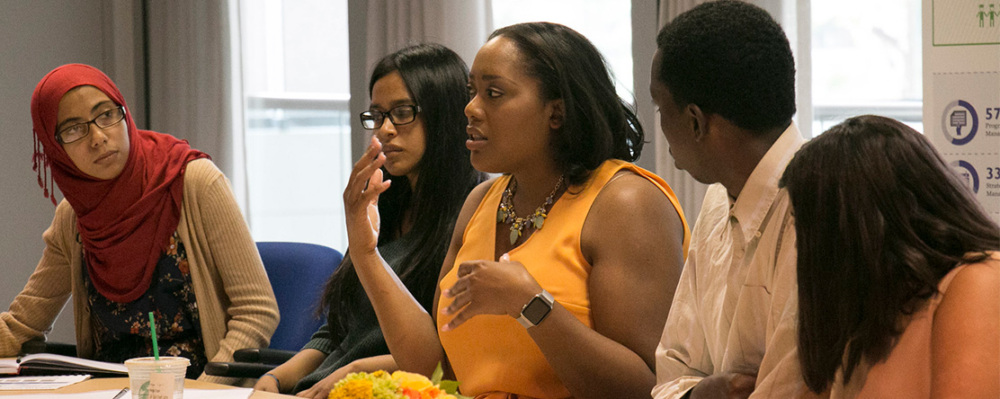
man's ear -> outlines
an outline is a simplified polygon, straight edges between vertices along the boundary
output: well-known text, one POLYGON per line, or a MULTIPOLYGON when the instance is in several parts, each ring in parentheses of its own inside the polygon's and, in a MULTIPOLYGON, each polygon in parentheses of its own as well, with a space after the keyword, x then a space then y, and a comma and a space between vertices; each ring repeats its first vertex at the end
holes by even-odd
POLYGON ((708 135, 708 118, 700 108, 699 106, 693 103, 689 103, 684 108, 684 113, 689 119, 690 126, 694 135, 695 140, 699 141, 708 135))
POLYGON ((563 99, 558 99, 549 101, 547 106, 550 107, 550 112, 549 125, 551 130, 558 130, 562 126, 565 116, 565 105, 563 99))

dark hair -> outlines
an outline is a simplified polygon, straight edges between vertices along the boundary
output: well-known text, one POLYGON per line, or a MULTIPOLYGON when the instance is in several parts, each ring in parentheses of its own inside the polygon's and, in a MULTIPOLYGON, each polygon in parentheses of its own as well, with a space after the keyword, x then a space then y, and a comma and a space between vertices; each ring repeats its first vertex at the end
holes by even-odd
POLYGON ((569 184, 580 184, 605 160, 614 158, 629 161, 637 160, 644 144, 644 133, 632 107, 618 97, 611 75, 601 54, 588 39, 570 28, 555 23, 535 22, 516 24, 498 29, 490 35, 490 39, 502 36, 514 42, 528 73, 539 80, 542 94, 545 100, 562 99, 566 108, 561 127, 553 136, 551 143, 554 158, 569 184))
MULTIPOLYGON (((470 99, 467 88, 468 68, 456 53, 441 45, 425 43, 404 48, 384 57, 375 65, 369 84, 369 96, 376 81, 393 72, 399 72, 416 105, 421 106, 420 116, 424 122, 425 151, 418 165, 420 176, 412 192, 406 176, 392 176, 393 183, 388 190, 380 195, 378 206, 381 218, 379 245, 401 238, 405 213, 412 216, 412 227, 407 234, 414 237, 405 251, 408 255, 403 258, 404 266, 393 265, 402 280, 413 295, 425 308, 429 308, 457 216, 469 191, 487 177, 471 167, 469 150, 465 146, 467 121, 463 110, 470 99)), ((354 299, 360 287, 359 279, 349 256, 345 256, 343 261, 326 285, 322 306, 328 306, 338 322, 330 326, 332 332, 342 339, 356 308, 354 299)))
POLYGON ((796 110, 795 99, 795 66, 789 43, 781 27, 766 11, 756 6, 740 1, 725 0, 702 4, 678 16, 661 29, 656 40, 661 62, 656 76, 670 91, 678 105, 695 104, 707 113, 718 114, 742 128, 757 131, 787 126, 796 110))
POLYGON ((862 359, 872 363, 885 360, 902 331, 901 317, 912 314, 937 292, 938 282, 957 265, 985 260, 987 251, 1000 249, 1000 229, 980 207, 970 191, 921 134, 901 122, 883 117, 868 115, 848 119, 804 145, 787 167, 780 183, 787 188, 794 209, 798 252, 799 338, 800 360, 805 381, 811 390, 822 393, 833 380, 837 369, 842 367, 847 382, 862 359))

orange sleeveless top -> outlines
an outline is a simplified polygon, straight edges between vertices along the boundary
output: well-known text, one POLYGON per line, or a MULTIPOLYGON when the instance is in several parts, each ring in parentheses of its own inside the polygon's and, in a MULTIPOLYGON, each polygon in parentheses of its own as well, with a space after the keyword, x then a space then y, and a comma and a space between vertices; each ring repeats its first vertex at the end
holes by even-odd
MULTIPOLYGON (((463 394, 486 398, 566 398, 570 395, 525 329, 513 318, 503 315, 478 315, 456 329, 442 333, 439 329, 453 318, 438 312, 437 321, 440 340, 458 380, 463 394)), ((551 293, 556 300, 586 326, 593 328, 588 291, 588 279, 591 267, 581 251, 581 231, 592 204, 601 190, 619 170, 628 169, 655 184, 669 199, 678 213, 684 226, 683 248, 686 255, 689 238, 688 226, 676 197, 667 183, 657 176, 630 163, 618 160, 608 160, 601 164, 582 186, 572 186, 553 204, 543 228, 535 231, 521 244, 508 252, 511 260, 521 262, 542 287, 551 293)), ((496 180, 480 203, 464 231, 463 244, 456 257, 455 265, 471 260, 493 259, 495 250, 496 214, 502 194, 511 178, 508 174, 496 180)), ((457 281, 457 267, 453 267, 439 284, 442 291, 457 281)), ((444 309, 451 300, 441 295, 438 309, 444 309)))

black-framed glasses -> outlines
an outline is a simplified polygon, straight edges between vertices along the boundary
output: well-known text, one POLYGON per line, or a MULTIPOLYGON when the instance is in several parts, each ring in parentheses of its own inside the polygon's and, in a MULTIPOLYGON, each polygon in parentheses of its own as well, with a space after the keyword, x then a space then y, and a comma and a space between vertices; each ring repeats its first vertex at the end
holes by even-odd
POLYGON ((85 122, 76 123, 64 128, 56 133, 56 138, 60 143, 65 144, 72 143, 84 138, 89 134, 90 124, 94 124, 103 129, 108 128, 122 121, 125 116, 125 110, 123 106, 118 106, 103 112, 93 119, 89 121, 85 122))
POLYGON ((387 112, 383 112, 376 110, 369 110, 360 114, 360 118, 363 128, 367 130, 372 130, 380 128, 387 117, 395 125, 403 125, 411 123, 416 119, 416 115, 422 110, 418 105, 401 105, 391 109, 387 112))

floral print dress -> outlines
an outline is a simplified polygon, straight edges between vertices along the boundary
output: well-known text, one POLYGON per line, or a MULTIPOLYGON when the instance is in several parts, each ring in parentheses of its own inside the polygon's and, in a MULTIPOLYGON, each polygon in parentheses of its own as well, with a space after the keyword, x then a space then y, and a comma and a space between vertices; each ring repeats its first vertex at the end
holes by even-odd
POLYGON ((95 342, 95 360, 121 363, 130 358, 153 356, 148 314, 153 311, 160 355, 186 357, 192 362, 187 371, 187 378, 198 378, 202 372, 206 363, 204 347, 201 334, 197 303, 191 282, 191 276, 183 244, 176 231, 170 239, 169 246, 158 261, 149 287, 144 295, 132 302, 120 303, 108 299, 99 293, 91 283, 85 266, 83 270, 85 285, 87 289, 95 342))

